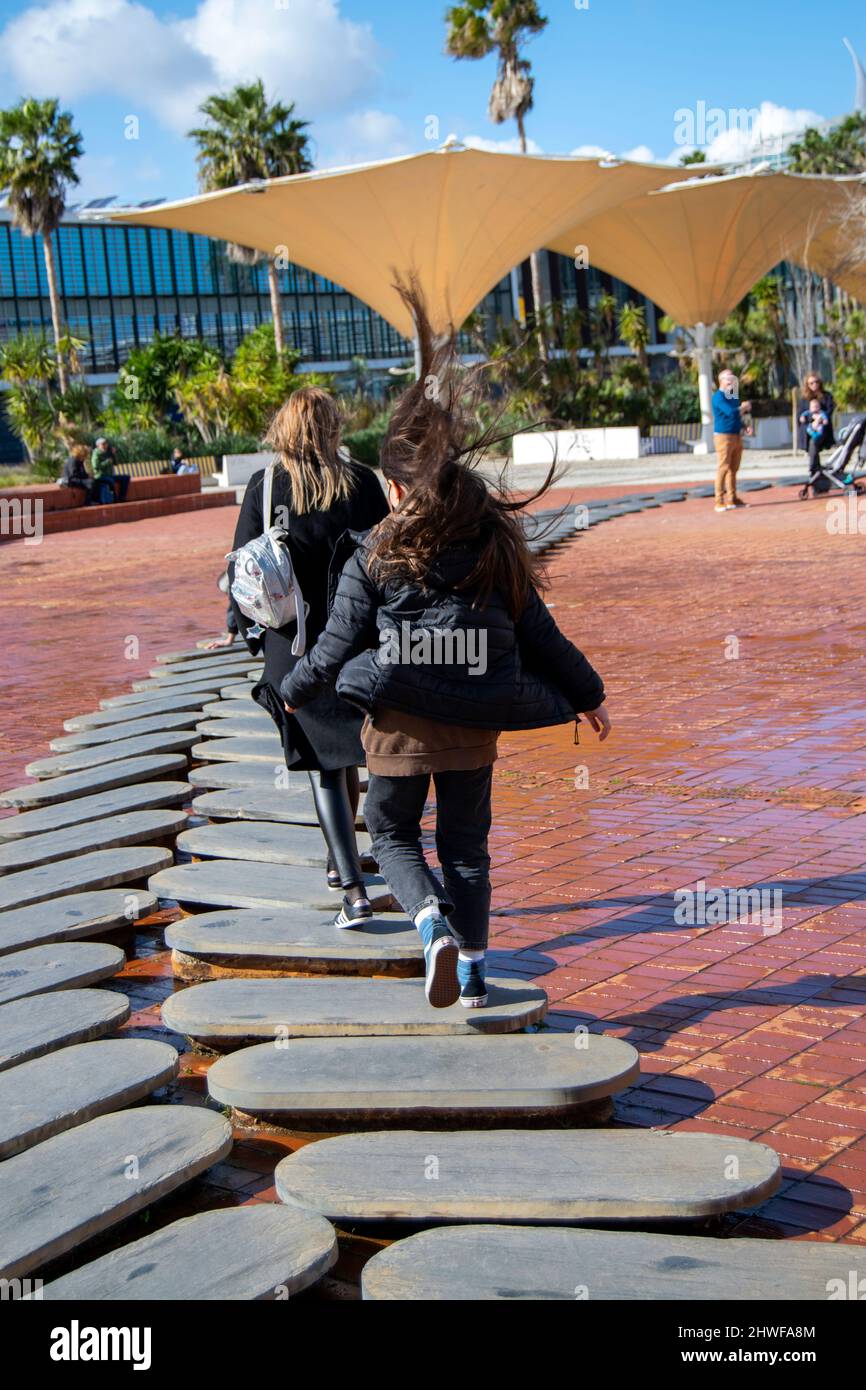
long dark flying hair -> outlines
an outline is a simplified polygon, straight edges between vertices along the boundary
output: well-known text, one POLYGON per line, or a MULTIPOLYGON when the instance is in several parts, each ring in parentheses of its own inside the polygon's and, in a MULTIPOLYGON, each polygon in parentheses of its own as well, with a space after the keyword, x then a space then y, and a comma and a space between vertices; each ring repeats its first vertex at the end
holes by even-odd
POLYGON ((495 590, 502 596, 515 620, 522 612, 532 587, 544 588, 545 578, 540 562, 530 552, 517 513, 546 490, 554 476, 554 466, 538 491, 520 502, 513 499, 501 488, 490 486, 473 469, 487 448, 505 437, 497 434, 497 422, 482 431, 474 409, 481 393, 480 370, 460 367, 453 330, 438 340, 434 337, 417 277, 413 276, 407 282, 397 276, 395 287, 414 318, 420 345, 420 376, 397 400, 381 450, 381 467, 385 478, 405 489, 404 500, 373 531, 369 560, 370 572, 379 580, 410 580, 424 587, 437 556, 448 548, 465 545, 477 550, 477 563, 457 588, 470 590, 482 608, 495 590))

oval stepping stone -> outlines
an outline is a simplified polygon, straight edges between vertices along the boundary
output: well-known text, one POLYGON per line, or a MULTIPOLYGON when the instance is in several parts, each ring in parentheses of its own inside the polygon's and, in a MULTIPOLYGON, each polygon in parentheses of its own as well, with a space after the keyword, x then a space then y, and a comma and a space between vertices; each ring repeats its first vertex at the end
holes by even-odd
POLYGON ((32 867, 96 850, 164 839, 182 830, 188 819, 185 813, 174 810, 152 810, 126 813, 101 820, 95 820, 0 845, 0 874, 32 867))
POLYGON ((125 758, 132 758, 150 754, 178 752, 189 749, 196 743, 198 735, 191 730, 149 734, 61 753, 31 762, 25 769, 28 776, 46 779, 115 762, 125 758))
MULTIPOLYGON (((212 675, 201 674, 195 675, 191 673, 169 679, 160 680, 152 678, 133 681, 130 697, 116 697, 116 708, 124 698, 127 703, 133 703, 132 696, 136 695, 145 700, 176 692, 214 690, 216 682, 225 682, 234 672, 217 672, 212 675)), ((236 674, 239 678, 247 673, 239 669, 236 674)), ((106 701, 102 701, 103 707, 110 707, 106 701)))
POLYGON ((245 737, 250 735, 274 733, 274 724, 268 713, 258 712, 251 717, 246 715, 235 718, 211 718, 196 724, 196 731, 199 735, 211 738, 226 738, 245 737))
POLYGON ((110 990, 94 989, 68 989, 28 997, 0 1006, 0 1072, 69 1045, 90 1041, 113 1031, 128 1020, 130 1012, 129 1000, 123 995, 110 990))
POLYGON ((156 911, 157 901, 155 895, 141 888, 125 890, 101 890, 64 896, 29 906, 0 913, 0 956, 38 944, 81 939, 132 926, 139 918, 156 911))
POLYGON ((252 680, 239 682, 231 682, 221 687, 219 693, 221 698, 227 700, 231 699, 235 700, 245 698, 251 698, 256 682, 252 680))
POLYGON ((231 1149, 231 1127, 223 1117, 200 1107, 176 1105, 151 1105, 100 1117, 53 1138, 5 1162, 0 1193, 0 1276, 8 1278, 26 1274, 148 1206, 224 1158, 231 1149))
POLYGON ((49 746, 57 752, 62 752, 118 742, 122 740, 148 734, 173 731, 199 730, 197 723, 198 715, 196 710, 172 714, 164 713, 140 719, 136 719, 95 727, 52 740, 49 746))
POLYGON ((265 1300, 295 1295, 316 1283, 336 1261, 338 1252, 335 1231, 325 1220, 273 1204, 261 1204, 202 1212, 183 1219, 107 1255, 41 1288, 40 1297, 47 1300, 87 1301, 207 1301, 265 1300))
POLYGON ((0 877, 0 909, 21 907, 79 891, 95 888, 107 888, 117 884, 138 882, 172 864, 173 854, 166 849, 147 845, 97 851, 0 877))
POLYGON ((275 1179, 279 1200, 340 1220, 368 1219, 420 1221, 572 1222, 690 1219, 756 1206, 778 1190, 781 1178, 780 1157, 768 1146, 716 1135, 654 1131, 503 1130, 484 1133, 387 1132, 342 1136, 308 1146, 277 1164, 275 1179), (430 1180, 429 1156, 438 1161, 437 1180, 430 1180))
POLYGON ((212 699, 219 691, 219 683, 225 677, 214 677, 187 684, 167 687, 160 682, 149 682, 145 689, 134 690, 129 693, 100 700, 100 708, 104 711, 115 711, 115 716, 129 719, 137 717, 137 705, 151 705, 159 700, 174 700, 178 702, 173 705, 174 710, 181 708, 180 700, 196 696, 196 704, 212 699), (123 715, 117 715, 116 711, 123 711, 123 715))
POLYGON ((39 809, 0 819, 0 843, 23 839, 28 836, 55 832, 67 827, 130 812, 177 805, 191 799, 192 787, 187 782, 154 780, 110 789, 95 795, 62 802, 39 809))
MULTIPOLYGON (((282 758, 281 749, 277 749, 264 761, 243 761, 211 762, 192 768, 188 775, 192 786, 205 789, 243 789, 263 791, 279 791, 285 794, 286 765, 282 758)), ((235 740, 213 740, 216 744, 235 740)))
MULTIPOLYGON (((197 827, 179 834, 176 849, 193 856, 238 859, 316 867, 327 867, 327 846, 319 827, 280 824, 272 821, 240 821, 197 827)), ((356 836, 359 853, 369 859, 371 838, 365 831, 356 836)), ((0 867, 3 863, 3 852, 0 848, 0 867)))
POLYGON ((225 973, 255 975, 311 973, 355 974, 416 973, 422 969, 423 953, 417 931, 402 913, 382 913, 364 923, 363 927, 344 930, 333 927, 333 914, 297 909, 290 913, 251 909, 196 914, 168 925, 165 932, 165 943, 173 949, 174 972, 184 979, 197 979, 225 973))
POLYGON ((551 1116, 611 1095, 633 1082, 639 1073, 636 1049, 618 1039, 596 1034, 582 1035, 587 1045, 579 1049, 570 1033, 502 1036, 366 1037, 362 1045, 352 1038, 292 1039, 277 1047, 272 1041, 220 1057, 207 1072, 208 1088, 214 1100, 255 1116, 342 1116, 369 1124, 373 1116, 385 1117, 388 1124, 426 1114, 476 1116, 504 1122, 513 1114, 551 1116))
POLYGON ((32 945, 86 938, 133 926, 142 917, 156 910, 157 900, 155 895, 139 886, 125 889, 96 890, 71 894, 0 912, 0 956, 32 945))
POLYGON ((194 692, 190 695, 174 695, 148 701, 137 701, 131 710, 124 706, 118 708, 104 709, 74 716, 64 721, 63 727, 73 732, 94 729, 100 729, 162 714, 190 712, 190 717, 203 708, 205 702, 211 699, 210 692, 194 692))
MULTIPOLYGON (((156 661, 160 664, 173 664, 177 662, 199 659, 205 660, 210 659, 214 656, 215 652, 207 648, 206 644, 210 639, 203 639, 203 643, 191 649, 179 651, 174 651, 157 654, 156 661)), ((221 649, 216 649, 217 654, 221 649)))
POLYGON ((217 718, 230 720, 239 719, 267 720, 271 722, 270 717, 255 701, 248 697, 244 699, 232 698, 222 699, 205 704, 202 711, 211 718, 217 718))
POLYGON ((179 1060, 176 1050, 165 1042, 128 1038, 79 1043, 21 1065, 0 1075, 0 1159, 5 1159, 91 1119, 134 1103, 176 1078, 179 1060))
POLYGON ((5 955, 0 961, 0 1005, 47 991, 89 986, 116 975, 125 963, 124 953, 117 947, 101 943, 73 941, 38 946, 5 955))
MULTIPOLYGON (((215 820, 253 820, 318 826, 319 822, 309 784, 305 790, 298 783, 296 788, 290 781, 289 788, 269 789, 225 788, 195 796, 191 808, 198 815, 215 820)), ((363 814, 364 797, 362 793, 355 826, 364 827, 363 814)))
MULTIPOLYGON (((162 900, 172 900, 182 904, 205 904, 211 906, 289 908, 306 907, 337 911, 339 896, 328 889, 321 871, 303 867, 221 859, 212 859, 163 869, 150 877, 148 885, 162 900)), ((371 902, 376 902, 372 891, 377 888, 382 898, 383 880, 378 875, 365 875, 371 902)), ((0 879, 0 892, 5 880, 0 879)))
POLYGON ((828 1300, 828 1280, 837 1279, 841 1290, 866 1274, 866 1249, 849 1244, 755 1239, 715 1239, 705 1237, 488 1225, 453 1227, 421 1233, 392 1245, 366 1262, 362 1274, 362 1295, 365 1300, 569 1300, 696 1300, 753 1301, 828 1300))
POLYGON ((515 1032, 541 1020, 547 1009, 547 996, 539 987, 514 979, 488 980, 489 1006, 483 1009, 466 1009, 458 1003, 448 1008, 432 1009, 425 999, 423 979, 380 981, 338 977, 303 979, 229 979, 195 985, 171 995, 162 1006, 163 1021, 169 1029, 202 1044, 219 1050, 246 1042, 289 1037, 344 1037, 359 1036, 500 1033, 515 1032))
POLYGON ((172 663, 170 666, 158 665, 149 671, 150 678, 167 681, 186 675, 200 673, 210 675, 216 672, 234 674, 237 670, 243 673, 256 663, 247 650, 244 648, 231 655, 231 648, 224 655, 212 654, 210 658, 172 663))
POLYGON ((282 743, 276 732, 251 734, 246 736, 222 737, 195 743, 192 749, 192 756, 202 761, 246 762, 267 763, 269 771, 275 763, 279 766, 285 766, 282 743))
POLYGON ((34 808, 72 799, 118 787, 187 771, 188 758, 181 754, 154 754, 139 757, 124 759, 87 770, 72 773, 12 789, 0 793, 0 806, 34 808))

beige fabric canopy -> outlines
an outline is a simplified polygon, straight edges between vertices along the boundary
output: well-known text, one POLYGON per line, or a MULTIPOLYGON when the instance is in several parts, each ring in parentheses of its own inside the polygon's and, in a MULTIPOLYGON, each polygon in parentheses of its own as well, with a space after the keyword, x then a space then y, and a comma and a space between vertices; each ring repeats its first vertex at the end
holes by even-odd
POLYGON ((393 271, 418 271, 435 331, 459 326, 490 290, 521 261, 576 222, 589 219, 670 181, 671 167, 624 162, 604 164, 595 159, 509 155, 447 145, 439 150, 342 170, 296 175, 146 208, 111 210, 108 219, 194 232, 256 248, 273 255, 283 246, 288 259, 335 281, 374 308, 408 338, 414 331, 411 319, 392 287, 393 271))
POLYGON ((565 232, 546 240, 550 249, 573 256, 577 245, 586 245, 589 263, 625 281, 660 305, 676 321, 685 326, 723 321, 760 277, 784 259, 801 261, 810 245, 815 258, 822 252, 826 264, 841 250, 840 214, 849 202, 852 180, 757 171, 748 174, 703 178, 676 183, 604 210, 594 218, 580 220, 565 232))

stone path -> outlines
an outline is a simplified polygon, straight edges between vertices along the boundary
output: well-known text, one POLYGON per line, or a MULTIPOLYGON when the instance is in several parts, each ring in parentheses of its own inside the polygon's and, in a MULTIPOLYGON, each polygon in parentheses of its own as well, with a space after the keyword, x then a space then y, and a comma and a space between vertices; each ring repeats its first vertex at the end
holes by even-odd
MULTIPOLYGON (((264 821, 236 821, 197 827, 178 834, 177 849, 193 857, 243 860, 324 868, 327 862, 327 848, 318 824, 305 826, 264 821)), ((359 853, 369 861, 364 867, 370 867, 371 838, 366 832, 358 832, 357 839, 359 853)), ((0 868, 4 862, 0 849, 0 868)))
POLYGON ((140 810, 180 805, 190 799, 191 789, 188 783, 181 781, 155 780, 124 785, 87 796, 77 796, 72 800, 54 803, 38 810, 26 811, 0 819, 0 844, 45 833, 55 833, 70 826, 140 810))
POLYGON ((129 1000, 123 995, 99 989, 70 989, 33 995, 0 1006, 0 1072, 68 1045, 97 1039, 121 1026, 130 1015, 129 1000))
MULTIPOLYGON (((268 907, 288 910, 299 907, 338 911, 340 896, 329 890, 321 872, 300 866, 225 859, 210 859, 161 869, 150 877, 148 887, 161 899, 174 901, 186 906, 268 907)), ((387 909, 391 907, 390 893, 380 876, 368 873, 365 878, 371 904, 387 909)), ((0 895, 5 880, 0 879, 0 895)))
POLYGON ((145 880, 172 863, 172 852, 159 847, 134 845, 88 853, 0 877, 0 910, 25 906, 75 892, 110 887, 124 883, 134 884, 145 880))
MULTIPOLYGON (((300 783, 285 788, 261 787, 222 788, 193 797, 192 808, 196 814, 215 820, 232 820, 275 821, 292 824, 318 826, 311 790, 300 783)), ((355 824, 362 828, 364 797, 362 792, 355 824)))
POLYGON ((149 754, 168 753, 187 751, 196 744, 197 736, 194 730, 187 729, 183 731, 170 731, 146 734, 60 753, 52 757, 39 759, 29 764, 25 770, 29 776, 40 779, 48 779, 116 762, 122 759, 130 759, 149 754))
POLYGON ((8 790, 0 794, 0 807, 36 808, 111 789, 145 781, 150 778, 170 777, 174 774, 186 774, 187 758, 180 754, 152 754, 112 762, 96 768, 65 775, 8 790))
POLYGON ((131 928, 138 919, 150 915, 157 907, 157 896, 139 887, 127 890, 105 889, 64 895, 22 908, 12 908, 0 914, 0 956, 33 945, 73 940, 131 928))
POLYGON ((21 870, 101 849, 107 849, 147 842, 162 842, 180 832, 189 820, 184 812, 168 810, 149 810, 124 813, 30 836, 24 839, 0 845, 0 874, 21 870))
POLYGON ((124 964, 124 953, 116 947, 106 944, 74 941, 35 946, 30 949, 12 952, 0 958, 0 1004, 38 994, 46 990, 65 989, 96 984, 117 974, 124 964))

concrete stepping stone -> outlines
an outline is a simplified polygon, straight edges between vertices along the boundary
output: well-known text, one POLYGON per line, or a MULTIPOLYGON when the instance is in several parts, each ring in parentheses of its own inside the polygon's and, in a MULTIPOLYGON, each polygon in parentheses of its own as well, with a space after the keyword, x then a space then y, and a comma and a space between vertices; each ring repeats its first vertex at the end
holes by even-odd
POLYGON ((124 759, 151 754, 188 751, 195 744, 198 736, 193 729, 182 731, 168 731, 143 735, 56 754, 51 757, 36 760, 25 767, 26 774, 39 779, 48 779, 64 774, 85 770, 124 759))
POLYGON ((579 1107, 611 1096, 634 1081, 639 1074, 638 1055, 631 1045, 606 1035, 584 1034, 585 1047, 577 1047, 572 1034, 366 1037, 362 1046, 352 1037, 287 1039, 278 1046, 272 1041, 219 1057, 207 1074, 209 1093, 218 1102, 255 1117, 271 1117, 301 1128, 327 1116, 330 1124, 397 1125, 435 1116, 504 1124, 515 1115, 542 1119, 572 1113, 579 1107))
POLYGON ((216 681, 224 682, 230 679, 248 677, 249 673, 242 665, 233 670, 216 671, 209 675, 205 673, 186 673, 182 675, 164 679, 152 678, 144 678, 131 682, 131 691, 147 698, 156 698, 161 694, 198 688, 203 689, 213 686, 216 681))
POLYGON ((91 1041, 117 1029, 129 1019, 130 1007, 127 997, 111 990, 93 989, 66 989, 27 997, 0 1006, 0 1072, 70 1045, 91 1041))
POLYGON ((187 772, 188 760, 185 755, 168 753, 126 758, 92 768, 25 785, 0 792, 0 806, 31 809, 127 785, 187 772))
POLYGON ((173 863, 173 855, 169 850, 156 846, 132 846, 95 851, 0 877, 0 910, 22 907, 72 893, 142 881, 173 863))
MULTIPOLYGON (((213 857, 323 868, 327 866, 327 846, 319 827, 280 824, 272 821, 237 821, 196 827, 185 831, 178 836, 176 848, 180 852, 202 858, 213 857)), ((358 832, 356 836, 359 852, 370 868, 371 837, 365 832, 358 832)), ((0 867, 3 863, 3 852, 0 848, 0 867)))
MULTIPOLYGON (((198 659, 205 660, 211 659, 223 649, 208 650, 206 645, 202 644, 190 649, 160 653, 154 658, 158 664, 171 664, 198 659)), ((227 652, 233 648, 225 648, 227 652)), ((205 643, 211 639, 204 639, 205 643)))
POLYGON ((226 739, 227 738, 245 738, 250 735, 255 736, 274 732, 274 723, 268 714, 263 711, 256 710, 252 717, 245 714, 241 717, 210 718, 196 723, 196 732, 202 737, 226 739))
MULTIPOLYGON (((341 895, 328 890, 323 872, 308 867, 224 859, 211 859, 161 869, 150 877, 148 886, 160 899, 175 901, 182 905, 220 907, 256 907, 289 910, 299 907, 338 911, 341 895)), ((384 908, 390 905, 390 894, 379 875, 366 874, 365 881, 371 902, 384 908)), ((0 893, 5 881, 0 878, 0 893)))
POLYGON ((244 646, 232 654, 212 654, 211 658, 177 662, 170 665, 158 665, 149 671, 150 678, 162 680, 172 680, 176 677, 203 672, 207 675, 217 672, 227 672, 232 675, 236 670, 244 672, 256 663, 244 646))
POLYGON ((100 701, 100 708, 105 711, 125 711, 121 717, 130 719, 137 716, 136 706, 150 704, 159 700, 176 700, 173 709, 181 708, 180 700, 197 697, 193 704, 201 705, 219 693, 220 682, 226 678, 217 676, 209 679, 202 678, 188 684, 173 686, 166 686, 160 682, 150 682, 143 688, 117 696, 109 697, 100 701))
POLYGON ((538 1300, 620 1300, 754 1301, 827 1300, 829 1288, 848 1289, 866 1274, 866 1247, 808 1241, 714 1238, 692 1236, 488 1225, 453 1227, 424 1232, 393 1244, 367 1262, 362 1273, 362 1296, 365 1300, 460 1301, 538 1300))
MULTIPOLYGON (((205 789, 238 789, 279 791, 284 794, 286 790, 284 783, 287 771, 281 748, 277 747, 265 761, 217 761, 205 763, 190 769, 189 780, 194 787, 205 789)), ((234 740, 213 740, 215 744, 234 740)))
POLYGON ((21 840, 0 844, 0 875, 87 853, 99 849, 108 849, 134 844, 164 841, 182 831, 188 820, 185 812, 158 809, 127 813, 26 837, 21 840))
POLYGON ((175 731, 199 731, 198 713, 194 710, 172 714, 165 713, 148 717, 94 727, 51 740, 48 747, 57 752, 63 752, 109 744, 144 735, 175 731))
POLYGON ((314 1285, 335 1263, 338 1253, 335 1231, 325 1220, 273 1204, 262 1204, 202 1212, 179 1221, 115 1251, 43 1287, 39 1295, 43 1300, 90 1301, 242 1301, 284 1299, 314 1285))
POLYGON ((191 756, 201 761, 252 762, 266 763, 270 767, 276 762, 285 766, 282 741, 275 730, 271 732, 255 733, 238 737, 226 736, 194 743, 191 756))
POLYGON ((217 718, 226 720, 249 719, 255 721, 266 720, 270 721, 270 716, 251 697, 246 699, 232 698, 222 699, 204 704, 203 713, 211 719, 217 718))
POLYGON ((120 726, 146 718, 164 715, 185 714, 191 723, 211 698, 211 693, 206 691, 184 696, 171 695, 152 700, 136 700, 132 709, 125 706, 99 710, 74 716, 64 721, 63 727, 72 732, 109 729, 113 726, 120 726))
POLYGON ((173 1080, 177 1076, 179 1060, 177 1051, 167 1043, 152 1040, 124 1038, 74 1044, 46 1056, 23 1063, 0 1075, 0 1159, 5 1159, 98 1116, 131 1105, 173 1080))
POLYGON ((145 917, 157 909, 156 896, 140 887, 126 890, 110 889, 66 895, 29 906, 0 913, 0 956, 32 946, 87 938, 130 927, 141 917, 145 917))
POLYGON ((232 1049, 246 1043, 294 1037, 363 1037, 516 1032, 540 1021, 547 1010, 548 998, 541 988, 513 978, 488 980, 489 1006, 483 1009, 464 1009, 458 1002, 449 1008, 432 1009, 426 1001, 422 979, 386 981, 340 977, 326 978, 228 979, 194 985, 168 997, 161 1012, 167 1028, 197 1043, 218 1051, 232 1049))
MULTIPOLYGON (((238 682, 231 682, 221 687, 219 693, 221 698, 225 700, 251 699, 257 681, 253 680, 238 682)), ((255 705, 255 700, 251 702, 255 705)))
POLYGON ((756 1206, 777 1191, 781 1180, 780 1159, 769 1146, 710 1134, 615 1130, 501 1130, 484 1133, 384 1132, 339 1136, 306 1147, 277 1164, 275 1182, 280 1200, 339 1221, 366 1220, 575 1223, 693 1219, 756 1206), (437 1158, 437 1180, 431 1182, 429 1156, 437 1158))
POLYGON ((230 976, 266 977, 272 975, 323 974, 346 975, 417 974, 423 970, 423 953, 417 931, 403 913, 380 913, 360 927, 346 930, 333 927, 333 913, 295 909, 291 914, 250 908, 197 914, 170 924, 165 931, 165 943, 171 947, 174 975, 189 981, 230 976))
MULTIPOLYGON (((304 789, 299 782, 296 787, 290 782, 288 788, 222 788, 196 796, 191 804, 195 814, 215 820, 253 820, 318 826, 318 818, 309 785, 304 789)), ((364 796, 362 792, 355 826, 363 827, 364 796)))
POLYGON ((127 813, 176 806, 190 800, 193 790, 187 782, 154 780, 109 789, 92 796, 80 797, 0 819, 0 843, 6 843, 32 836, 53 833, 68 827, 127 813))
POLYGON ((53 1138, 3 1163, 3 1182, 0 1186, 0 1276, 10 1278, 27 1274, 149 1206, 225 1157, 232 1147, 231 1127, 223 1117, 199 1106, 151 1105, 99 1117, 53 1138))
POLYGON ((41 945, 5 955, 0 961, 0 1005, 48 991, 84 987, 99 983, 116 975, 125 963, 124 953, 117 947, 101 943, 74 941, 41 945))

